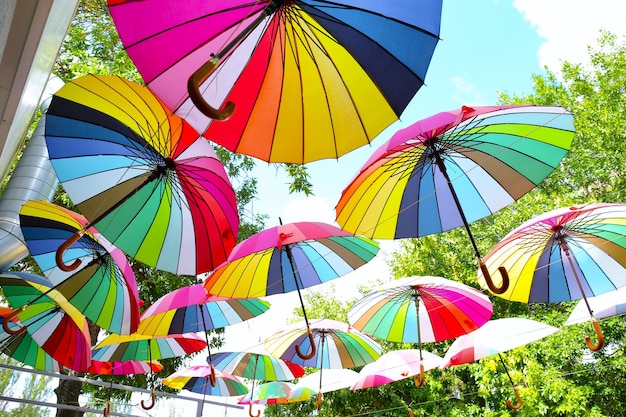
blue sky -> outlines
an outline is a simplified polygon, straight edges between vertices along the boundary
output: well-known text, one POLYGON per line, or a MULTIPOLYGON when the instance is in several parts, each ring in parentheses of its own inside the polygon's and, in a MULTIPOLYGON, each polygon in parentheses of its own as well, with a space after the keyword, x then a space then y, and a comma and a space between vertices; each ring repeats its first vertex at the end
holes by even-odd
MULTIPOLYGON (((278 224, 279 216, 284 222, 305 221, 317 221, 334 222, 334 207, 343 189, 374 150, 399 127, 441 111, 457 108, 463 105, 495 105, 499 91, 515 94, 532 92, 532 74, 544 74, 544 65, 557 72, 561 61, 582 62, 587 58, 587 45, 595 45, 600 27, 622 35, 626 33, 626 3, 621 0, 596 0, 591 7, 589 2, 581 0, 443 0, 443 5, 440 41, 436 49, 426 77, 426 85, 422 87, 398 124, 392 126, 374 140, 372 146, 359 149, 337 160, 320 161, 308 165, 316 196, 307 198, 302 195, 288 195, 287 178, 276 173, 276 168, 260 162, 255 172, 259 180, 259 200, 254 205, 254 212, 269 214, 268 227, 278 224)), ((262 338, 278 330, 278 325, 289 317, 293 308, 299 306, 296 294, 286 294, 267 299, 273 304, 270 311, 255 319, 227 328, 227 350, 254 349, 262 338)), ((358 283, 374 278, 384 278, 388 271, 384 258, 391 248, 383 243, 383 253, 374 261, 353 273, 329 283, 341 291, 354 291, 358 283)), ((247 416, 247 409, 239 411, 207 407, 204 415, 247 416)))

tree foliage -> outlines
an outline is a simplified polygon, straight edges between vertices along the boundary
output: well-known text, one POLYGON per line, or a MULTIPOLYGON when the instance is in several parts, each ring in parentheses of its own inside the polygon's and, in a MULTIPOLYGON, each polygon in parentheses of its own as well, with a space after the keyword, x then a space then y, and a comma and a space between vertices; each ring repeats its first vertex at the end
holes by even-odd
MULTIPOLYGON (((495 318, 528 317, 560 328, 556 334, 528 345, 469 364, 427 372, 425 385, 418 389, 410 379, 355 392, 344 389, 325 394, 322 408, 317 412, 314 401, 269 407, 264 415, 273 417, 297 415, 339 416, 429 416, 433 415, 468 416, 578 416, 594 417, 626 415, 626 393, 623 389, 626 363, 624 344, 626 329, 621 318, 604 319, 601 324, 608 345, 599 352, 590 352, 584 342, 584 337, 593 333, 590 324, 567 326, 563 325, 576 302, 550 304, 523 304, 492 297, 495 318), (506 399, 516 402, 509 376, 518 389, 525 405, 514 413, 505 404, 506 399)), ((534 92, 521 95, 500 95, 501 104, 559 105, 574 113, 577 134, 571 150, 557 169, 538 187, 513 204, 490 217, 473 223, 470 228, 483 255, 511 230, 533 216, 564 206, 592 202, 623 202, 625 186, 623 171, 626 161, 623 145, 626 133, 626 43, 612 34, 602 33, 595 48, 590 48, 591 66, 565 62, 559 74, 534 75, 534 92)), ((389 264, 394 278, 416 275, 435 275, 461 281, 477 288, 476 275, 477 261, 465 230, 456 229, 442 234, 403 240, 389 264)), ((308 295, 307 302, 318 312, 335 309, 342 301, 325 293, 308 295)), ((451 341, 425 344, 424 349, 443 357, 451 341)), ((387 350, 407 347, 386 343, 387 350)))

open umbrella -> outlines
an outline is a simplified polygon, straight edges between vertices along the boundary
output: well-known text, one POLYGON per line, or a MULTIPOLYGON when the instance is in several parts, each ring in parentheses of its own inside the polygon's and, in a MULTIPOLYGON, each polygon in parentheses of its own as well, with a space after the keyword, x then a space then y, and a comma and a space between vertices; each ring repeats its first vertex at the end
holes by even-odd
MULTIPOLYGON (((200 351, 207 346, 203 338, 195 333, 189 333, 176 335, 160 336, 149 336, 135 333, 130 335, 120 335, 112 334, 108 336, 96 345, 93 349, 92 358, 99 361, 118 362, 130 360, 135 360, 150 361, 183 356, 200 351)), ((143 408, 147 410, 153 408, 156 402, 156 396, 153 388, 151 395, 152 402, 147 404, 142 400, 141 403, 143 408)))
MULTIPOLYGON (((126 360, 128 361, 113 362, 92 361, 87 373, 103 375, 133 375, 160 372, 164 367, 156 361, 148 361, 126 360)), ((105 417, 110 416, 111 407, 111 403, 109 399, 103 413, 105 417)), ((112 378, 111 381, 111 385, 109 389, 112 390, 112 378)))
MULTIPOLYGON (((626 204, 608 203, 565 207, 544 213, 523 223, 504 237, 484 258, 485 266, 489 272, 502 267, 507 269, 512 279, 508 290, 498 296, 511 301, 551 303, 582 299, 586 303, 588 298, 626 286, 626 204)), ((589 304, 586 305, 598 340, 594 345, 588 336, 585 343, 592 350, 600 350, 604 344, 604 336, 589 304)), ((484 276, 480 270, 477 278, 484 287, 484 276)))
POLYGON ((52 289, 52 285, 48 279, 37 275, 23 272, 5 272, 0 275, 0 286, 5 297, 15 311, 4 318, 3 323, 3 330, 7 333, 14 335, 24 331, 28 332, 34 341, 47 353, 62 366, 80 372, 86 372, 91 362, 91 339, 86 318, 75 308, 57 291, 52 289), (11 324, 15 316, 23 327, 19 329, 14 328, 11 324))
MULTIPOLYGON (((344 230, 378 239, 413 238, 442 232, 464 226, 468 234, 480 266, 483 267, 482 258, 469 227, 470 223, 490 215, 515 201, 536 186, 554 170, 569 150, 574 134, 573 115, 560 107, 538 106, 488 106, 475 108, 466 107, 433 115, 397 132, 374 153, 344 191, 336 207, 337 222, 344 230)), ((503 275, 501 287, 496 287, 487 276, 490 290, 495 293, 506 291, 506 270, 499 270, 503 275)))
POLYGON ((29 252, 45 275, 65 298, 84 315, 100 327, 109 332, 121 334, 129 334, 136 331, 139 320, 139 301, 136 280, 132 269, 122 251, 112 245, 93 228, 87 228, 88 222, 82 215, 48 202, 31 200, 23 204, 20 211, 20 227, 29 252), (58 247, 73 235, 86 229, 79 239, 66 250, 61 265, 78 261, 82 264, 79 268, 66 271, 58 266, 56 258, 58 247))
POLYGON ((61 372, 61 367, 57 361, 39 346, 28 332, 19 330, 24 326, 15 318, 11 320, 5 325, 3 321, 15 311, 7 307, 0 307, 0 321, 3 325, 0 328, 0 352, 18 361, 35 369, 51 372, 61 372), (7 333, 3 329, 6 325, 12 333, 7 333))
MULTIPOLYGON (((209 293, 202 284, 195 284, 177 289, 163 296, 154 303, 142 314, 140 324, 137 333, 149 335, 160 335, 179 334, 193 332, 203 332, 205 336, 209 355, 209 364, 213 367, 207 331, 224 327, 250 319, 266 312, 269 308, 269 303, 265 301, 256 299, 233 299, 215 296, 209 293)), ((215 379, 211 377, 211 383, 215 385, 215 379)))
POLYGON ((432 353, 415 349, 405 349, 401 350, 392 350, 382 355, 375 361, 364 366, 358 373, 358 377, 349 389, 354 390, 374 387, 394 382, 410 377, 420 375, 424 372, 439 367, 444 359, 432 353))
MULTIPOLYGON (((393 342, 418 343, 420 353, 424 342, 436 342, 452 339, 475 330, 487 322, 493 314, 493 306, 487 295, 467 285, 441 277, 425 276, 415 276, 394 280, 356 301, 348 312, 348 322, 357 329, 374 337, 393 342)), ((418 386, 423 384, 425 367, 422 362, 420 374, 415 376, 415 381, 418 386)))
MULTIPOLYGON (((369 238, 354 236, 332 225, 320 222, 295 222, 272 227, 251 236, 237 245, 230 254, 226 263, 219 267, 208 276, 204 284, 210 293, 228 297, 239 298, 259 297, 297 291, 300 301, 305 321, 308 327, 308 320, 301 293, 302 289, 330 281, 355 270, 373 259, 379 250, 378 244, 369 238)), ((306 354, 297 347, 297 353, 303 357, 316 355, 314 350, 306 354)), ((310 345, 315 349, 312 337, 309 332, 310 345)))
POLYGON ((312 399, 318 392, 310 387, 298 387, 293 383, 281 381, 271 381, 260 384, 256 392, 249 392, 239 400, 239 404, 250 404, 249 413, 250 417, 259 417, 260 411, 255 414, 252 411, 252 404, 284 404, 305 401, 312 399))
POLYGON ((508 408, 519 409, 522 405, 522 399, 515 386, 507 368, 500 354, 504 352, 544 338, 558 331, 558 328, 530 319, 513 317, 493 320, 486 323, 478 329, 470 333, 461 336, 454 341, 446 353, 441 364, 441 368, 468 363, 497 354, 505 370, 519 403, 515 405, 507 399, 508 408))
POLYGON ((109 0, 109 9, 126 50, 149 87, 172 109, 210 139, 232 151, 250 155, 271 162, 304 163, 325 158, 337 158, 356 148, 367 144, 386 127, 397 119, 421 86, 438 40, 441 16, 441 0, 410 2, 398 0, 359 2, 351 0, 332 2, 313 0, 263 0, 253 3, 237 0, 211 2, 193 0, 173 3, 168 0, 123 1, 109 0), (228 121, 211 122, 212 118, 228 121))
MULTIPOLYGON (((53 97, 46 115, 45 137, 51 163, 62 185, 77 208, 101 234, 131 257, 155 268, 181 275, 194 275, 209 271, 224 261, 235 244, 238 231, 238 213, 235 194, 224 168, 209 143, 181 118, 174 116, 148 88, 116 76, 87 75, 66 83, 53 97)), ((83 232, 79 232, 58 248, 61 254, 79 238, 83 232)))
POLYGON ((306 375, 298 379, 296 386, 302 386, 316 389, 318 392, 323 393, 331 392, 337 390, 351 387, 355 383, 359 376, 358 372, 351 369, 338 368, 336 369, 321 369, 306 375))

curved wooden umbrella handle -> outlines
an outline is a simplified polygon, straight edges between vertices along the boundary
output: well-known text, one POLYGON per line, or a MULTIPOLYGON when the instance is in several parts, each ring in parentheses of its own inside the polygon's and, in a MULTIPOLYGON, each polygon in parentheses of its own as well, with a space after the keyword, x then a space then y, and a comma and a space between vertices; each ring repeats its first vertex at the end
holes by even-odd
POLYGON ((149 410, 153 408, 155 406, 156 402, 156 397, 154 389, 153 389, 151 393, 151 398, 152 402, 150 405, 146 405, 144 402, 144 400, 141 401, 141 405, 144 410, 149 410))
POLYGON ((592 324, 597 337, 597 344, 594 345, 591 341, 590 337, 586 336, 585 341, 589 349, 593 351, 597 351, 601 350, 604 345, 604 337, 600 326, 598 322, 594 319, 593 321, 592 319, 592 324))
POLYGON ((104 417, 108 417, 110 414, 110 402, 108 402, 106 407, 104 408, 103 413, 104 417))
POLYGON ((259 411, 258 409, 256 414, 253 414, 252 409, 252 403, 250 403, 249 406, 249 416, 252 417, 259 417, 261 412, 260 413, 260 409, 259 411))
POLYGON ((422 387, 425 381, 425 374, 424 367, 423 363, 420 363, 420 373, 414 376, 414 382, 416 386, 417 387, 422 387))
POLYGON ((15 310, 4 318, 2 325, 3 330, 8 334, 13 335, 17 335, 21 334, 26 331, 26 326, 23 326, 17 330, 13 330, 8 326, 9 322, 15 318, 20 313, 26 309, 28 305, 25 305, 15 310))
POLYGON ((295 345, 295 349, 298 356, 303 359, 310 359, 315 355, 317 351, 316 347, 314 343, 314 338, 312 334, 311 328, 307 328, 307 336, 310 342, 311 346, 311 352, 305 355, 301 352, 300 345, 295 345))
POLYGON ((316 407, 317 405, 317 410, 319 410, 321 409, 322 401, 323 397, 321 392, 318 392, 317 397, 317 402, 316 407))
POLYGON ((75 233, 67 240, 58 247, 56 253, 56 262, 58 267, 65 272, 69 272, 77 269, 82 262, 80 259, 76 259, 72 264, 66 265, 63 261, 63 256, 66 250, 72 245, 78 241, 83 235, 85 231, 79 231, 75 233))
POLYGON ((216 378, 214 365, 211 363, 210 367, 211 369, 211 373, 209 377, 209 380, 212 387, 216 387, 216 378))
POLYGON ((517 390, 514 390, 514 392, 518 402, 517 404, 513 404, 508 398, 506 401, 506 403, 509 408, 513 410, 517 410, 521 408, 523 404, 522 398, 521 397, 517 390))
POLYGON ((225 108, 220 110, 214 108, 205 101, 199 89, 200 84, 206 80, 215 70, 219 61, 219 57, 214 57, 199 68, 189 77, 187 86, 189 95, 195 106, 206 116, 216 120, 226 120, 230 118, 234 112, 235 108, 235 104, 231 102, 226 103, 225 108))
POLYGON ((509 277, 508 272, 504 266, 497 267, 500 273, 502 278, 502 282, 500 287, 496 286, 493 281, 489 271, 482 259, 479 259, 479 266, 482 272, 486 283, 492 293, 497 294, 502 294, 508 290, 510 281, 509 277))

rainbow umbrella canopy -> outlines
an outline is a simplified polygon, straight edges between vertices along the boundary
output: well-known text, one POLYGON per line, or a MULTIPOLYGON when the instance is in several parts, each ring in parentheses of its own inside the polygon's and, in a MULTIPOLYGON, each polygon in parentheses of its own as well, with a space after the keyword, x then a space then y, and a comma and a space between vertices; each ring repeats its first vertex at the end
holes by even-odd
POLYGON ((230 254, 227 261, 208 276, 204 284, 209 292, 226 297, 241 298, 260 297, 297 291, 300 300, 305 322, 309 323, 300 290, 335 279, 360 268, 375 257, 379 249, 377 242, 365 237, 355 236, 327 223, 317 222, 295 222, 272 227, 255 234, 238 244, 230 254))
POLYGON ((140 312, 137 285, 133 271, 122 251, 114 246, 93 228, 88 228, 88 222, 82 215, 48 202, 31 200, 22 205, 20 212, 20 227, 29 252, 45 275, 62 295, 87 318, 106 331, 121 334, 130 334, 137 330, 140 312), (65 251, 61 264, 81 263, 78 268, 66 271, 57 265, 57 248, 77 232, 81 232, 81 237, 65 251))
MULTIPOLYGON (((528 220, 507 234, 485 257, 485 267, 490 272, 502 267, 507 269, 512 279, 508 291, 497 295, 507 300, 528 303, 554 303, 575 300, 584 300, 598 339, 595 345, 587 336, 586 343, 591 350, 600 350, 604 344, 604 337, 587 299, 626 286, 626 204, 612 203, 599 203, 559 208, 539 215, 528 220)), ((481 286, 486 286, 483 274, 479 271, 478 279, 481 286)))
POLYGON ((67 300, 64 296, 54 289, 50 281, 44 277, 24 272, 5 272, 0 275, 0 286, 4 295, 14 311, 5 317, 3 321, 3 331, 12 335, 17 335, 26 331, 36 343, 61 366, 79 372, 86 372, 90 365, 92 357, 91 352, 91 338, 86 318, 74 307, 67 300), (22 327, 18 328, 12 324, 15 317, 22 327))
POLYGON ((426 0, 411 2, 400 0, 374 1, 265 0, 249 2, 239 0, 174 2, 167 0, 122 1, 109 0, 109 10, 125 47, 147 85, 177 114, 185 118, 209 139, 232 151, 253 156, 269 162, 304 163, 326 158, 337 158, 354 149, 367 144, 379 133, 397 119, 422 85, 439 37, 442 0, 426 0))
MULTIPOLYGON (((487 295, 467 285, 441 277, 427 276, 413 276, 392 281, 369 293, 354 303, 348 313, 348 322, 357 329, 376 338, 399 343, 418 343, 421 354, 423 342, 437 342, 452 339, 475 330, 486 323, 493 315, 493 305, 487 295)), ((414 380, 420 386, 424 381, 425 365, 421 359, 419 376, 414 380)))
MULTIPOLYGON (((53 97, 46 115, 45 138, 52 165, 62 185, 77 208, 103 236, 130 256, 150 266, 177 274, 194 275, 209 271, 224 261, 236 242, 239 222, 235 194, 224 168, 211 147, 186 121, 172 114, 148 88, 116 76, 87 75, 66 83, 53 97)), ((82 235, 79 231, 59 248, 61 253, 82 235)))
MULTIPOLYGON (((575 133, 572 114, 561 107, 545 106, 502 106, 464 107, 457 110, 439 113, 417 122, 397 132, 385 143, 376 150, 343 192, 336 207, 337 222, 344 230, 378 239, 414 238, 442 232, 464 226, 482 269, 482 258, 468 224, 492 214, 517 200, 540 183, 558 166, 569 150, 575 133)), ((498 288, 487 275, 490 290, 495 293, 506 290, 506 281, 498 288)))
POLYGON ((244 395, 249 391, 246 385, 238 378, 225 372, 213 369, 209 366, 205 365, 196 365, 179 370, 163 379, 163 384, 169 387, 180 390, 184 389, 196 393, 212 396, 231 396, 244 395), (210 381, 213 377, 217 381, 214 385, 210 381))

